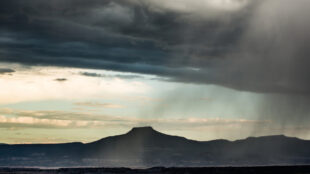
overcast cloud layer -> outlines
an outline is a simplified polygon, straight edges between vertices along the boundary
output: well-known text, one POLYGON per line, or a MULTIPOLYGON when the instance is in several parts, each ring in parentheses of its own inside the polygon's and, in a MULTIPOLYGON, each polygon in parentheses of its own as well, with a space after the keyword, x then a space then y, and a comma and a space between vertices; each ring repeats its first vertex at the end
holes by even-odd
POLYGON ((12 0, 0 2, 0 62, 12 62, 33 65, 47 65, 103 69, 151 74, 168 77, 175 81, 221 85, 240 90, 269 93, 303 94, 307 95, 310 91, 309 64, 310 46, 310 0, 304 0, 182 0, 176 1, 170 0, 52 0, 12 0))

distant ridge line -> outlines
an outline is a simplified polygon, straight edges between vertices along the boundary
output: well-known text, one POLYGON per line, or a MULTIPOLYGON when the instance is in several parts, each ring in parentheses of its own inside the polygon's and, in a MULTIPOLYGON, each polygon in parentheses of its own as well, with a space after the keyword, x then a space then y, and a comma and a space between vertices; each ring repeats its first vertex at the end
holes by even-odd
POLYGON ((15 166, 30 167, 34 166, 47 167, 77 167, 81 166, 100 167, 141 167, 145 168, 158 166, 169 167, 196 167, 219 166, 269 166, 306 165, 310 165, 310 141, 282 135, 277 135, 257 137, 247 137, 249 138, 234 141, 222 140, 200 141, 190 140, 183 137, 164 134, 148 126, 149 127, 135 127, 126 133, 121 135, 106 137, 93 142, 83 144, 78 142, 58 144, 36 144, 0 145, 0 166, 15 166))

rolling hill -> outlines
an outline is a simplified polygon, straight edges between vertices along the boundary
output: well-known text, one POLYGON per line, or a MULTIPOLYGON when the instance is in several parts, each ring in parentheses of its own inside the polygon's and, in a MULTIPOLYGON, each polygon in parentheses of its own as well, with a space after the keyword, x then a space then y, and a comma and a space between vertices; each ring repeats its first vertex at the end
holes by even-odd
POLYGON ((246 139, 234 141, 221 140, 205 141, 199 141, 189 140, 183 137, 166 135, 155 130, 151 127, 134 128, 127 133, 122 135, 107 137, 94 142, 84 144, 79 142, 62 144, 20 144, 16 145, 0 144, 0 166, 19 167, 81 167, 85 166, 98 167, 152 167, 156 166, 175 167, 228 166, 289 165, 301 165, 310 164, 310 141, 280 135, 259 137, 251 137, 246 139))

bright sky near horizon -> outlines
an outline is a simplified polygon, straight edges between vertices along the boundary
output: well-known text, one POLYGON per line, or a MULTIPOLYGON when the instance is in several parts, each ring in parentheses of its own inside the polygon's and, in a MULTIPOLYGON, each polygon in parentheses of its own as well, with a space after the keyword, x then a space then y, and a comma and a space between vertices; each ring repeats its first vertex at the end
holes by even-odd
MULTIPOLYGON (((288 129, 283 132, 282 127, 271 120, 260 118, 255 107, 262 99, 262 95, 248 92, 243 92, 212 85, 200 85, 171 82, 156 76, 130 73, 125 73, 101 70, 70 68, 46 67, 25 67, 16 64, 14 74, 2 74, 0 80, 0 107, 1 142, 7 143, 49 143, 79 141, 90 142, 108 136, 124 133, 137 126, 152 126, 160 131, 170 134, 178 135, 197 140, 208 140, 221 138, 233 140, 255 135, 281 134, 285 133, 292 136, 296 136, 292 130, 288 129), (255 133, 258 126, 261 130, 255 133)), ((304 138, 310 137, 299 134, 304 138)))

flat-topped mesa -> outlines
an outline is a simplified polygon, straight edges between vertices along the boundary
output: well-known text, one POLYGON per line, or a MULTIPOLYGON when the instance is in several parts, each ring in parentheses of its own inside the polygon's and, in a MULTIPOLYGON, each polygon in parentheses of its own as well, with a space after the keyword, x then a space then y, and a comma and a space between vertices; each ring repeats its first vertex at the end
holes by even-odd
POLYGON ((135 127, 131 129, 128 133, 129 134, 150 134, 159 133, 159 132, 155 130, 150 126, 145 126, 147 127, 135 127))

